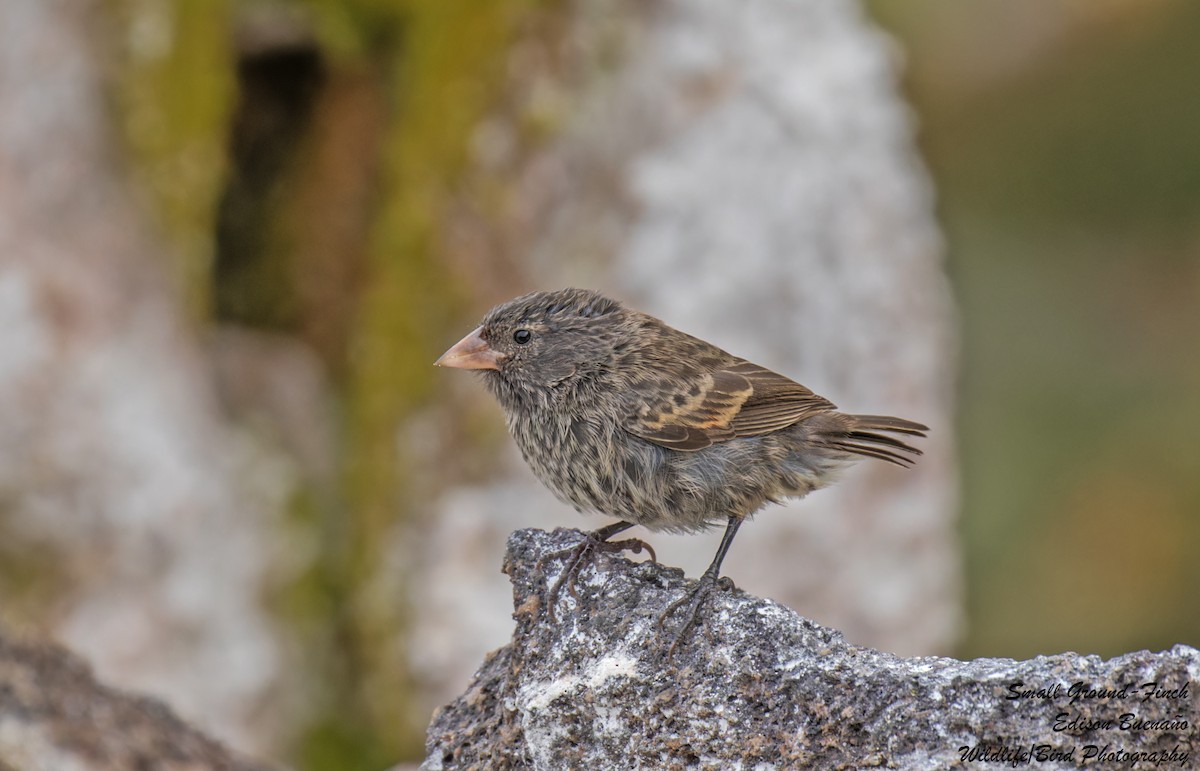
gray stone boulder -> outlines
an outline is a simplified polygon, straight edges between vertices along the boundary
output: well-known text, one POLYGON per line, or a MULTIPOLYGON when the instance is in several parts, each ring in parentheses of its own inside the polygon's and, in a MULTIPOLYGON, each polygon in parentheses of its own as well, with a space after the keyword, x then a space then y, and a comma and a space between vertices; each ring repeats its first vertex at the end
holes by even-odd
POLYGON ((98 682, 87 664, 67 651, 51 643, 21 641, 0 628, 0 771, 273 771, 281 768, 239 756, 179 718, 171 709, 159 701, 118 690, 98 682))
POLYGON ((710 600, 702 625, 665 661, 670 629, 682 619, 672 616, 665 632, 656 625, 659 615, 691 585, 677 569, 602 554, 579 574, 576 598, 563 590, 552 615, 544 606, 547 589, 564 569, 565 551, 580 542, 581 532, 521 530, 510 536, 504 568, 513 585, 516 627, 510 643, 487 657, 466 692, 436 713, 428 731, 425 769, 477 768, 598 769, 942 768, 1029 765, 1039 768, 1196 768, 1200 651, 1180 644, 1163 653, 1136 652, 1110 659, 1067 653, 1021 661, 1002 659, 901 658, 848 643, 839 632, 821 627, 774 602, 736 591, 718 593, 710 600))

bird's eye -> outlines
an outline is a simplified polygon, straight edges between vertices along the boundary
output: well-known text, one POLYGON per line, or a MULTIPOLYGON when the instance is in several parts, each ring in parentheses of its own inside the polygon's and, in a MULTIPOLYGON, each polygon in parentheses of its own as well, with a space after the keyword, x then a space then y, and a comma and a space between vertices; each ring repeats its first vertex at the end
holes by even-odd
POLYGON ((527 344, 532 338, 532 332, 527 329, 518 329, 513 334, 513 339, 517 344, 522 345, 527 344))

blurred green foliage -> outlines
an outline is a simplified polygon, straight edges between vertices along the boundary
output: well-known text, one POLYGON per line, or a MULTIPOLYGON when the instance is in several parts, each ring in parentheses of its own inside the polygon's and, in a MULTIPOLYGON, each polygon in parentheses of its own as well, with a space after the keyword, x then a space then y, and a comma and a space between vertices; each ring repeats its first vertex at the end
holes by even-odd
POLYGON ((970 628, 963 654, 1021 657, 1070 650, 1108 655, 1200 641, 1195 599, 1200 583, 1200 398, 1200 108, 1196 93, 1200 5, 1184 1, 1090 3, 992 0, 970 4, 872 0, 868 7, 906 46, 908 90, 920 120, 920 141, 938 189, 952 272, 964 318, 960 417, 970 628))
POLYGON ((216 203, 225 182, 227 130, 235 92, 229 0, 178 0, 163 3, 111 0, 117 70, 113 91, 125 143, 139 185, 150 192, 160 222, 174 247, 167 252, 178 261, 171 267, 195 320, 207 316, 210 297, 209 282, 215 231, 216 203))
MULTIPOLYGON (((311 768, 377 768, 387 759, 420 757, 427 714, 417 712, 401 647, 405 622, 402 592, 394 591, 396 576, 385 576, 387 556, 399 545, 397 520, 416 515, 406 499, 406 467, 397 438, 400 426, 429 397, 438 345, 427 331, 453 326, 456 286, 440 253, 439 224, 465 160, 471 133, 494 101, 513 27, 532 4, 527 0, 508 0, 484 4, 455 0, 433 3, 312 0, 316 32, 333 70, 366 68, 376 74, 386 108, 378 159, 377 203, 364 244, 365 278, 348 335, 346 373, 343 385, 345 425, 345 548, 340 565, 343 623, 340 642, 353 691, 345 694, 310 735, 304 754, 311 768)), ((320 217, 320 211, 307 211, 301 217, 320 217)))
POLYGON ((347 473, 348 508, 354 521, 347 567, 359 603, 356 648, 370 680, 391 685, 371 690, 372 725, 397 727, 383 733, 385 748, 408 757, 420 757, 427 714, 415 714, 394 644, 403 625, 397 595, 372 590, 388 550, 395 547, 395 517, 406 510, 402 494, 405 479, 397 439, 398 426, 430 395, 439 342, 427 332, 452 326, 456 287, 439 253, 438 224, 466 157, 470 135, 492 102, 516 20, 531 4, 526 0, 484 3, 454 0, 432 3, 415 0, 406 3, 352 3, 363 42, 353 48, 370 51, 382 41, 388 94, 392 112, 383 143, 380 206, 367 246, 368 276, 350 349, 352 377, 346 388, 347 442, 354 447, 347 473), (379 30, 392 26, 397 33, 380 37, 379 30))

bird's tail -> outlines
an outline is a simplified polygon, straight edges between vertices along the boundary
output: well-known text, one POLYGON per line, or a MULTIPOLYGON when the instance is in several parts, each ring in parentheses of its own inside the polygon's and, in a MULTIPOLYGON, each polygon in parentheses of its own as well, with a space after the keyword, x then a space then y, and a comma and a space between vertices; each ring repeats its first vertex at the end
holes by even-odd
POLYGON ((917 456, 921 455, 922 451, 888 434, 917 437, 925 437, 928 427, 919 423, 895 417, 868 415, 843 415, 838 424, 822 430, 816 437, 816 442, 826 448, 858 455, 875 458, 905 467, 911 466, 917 456))

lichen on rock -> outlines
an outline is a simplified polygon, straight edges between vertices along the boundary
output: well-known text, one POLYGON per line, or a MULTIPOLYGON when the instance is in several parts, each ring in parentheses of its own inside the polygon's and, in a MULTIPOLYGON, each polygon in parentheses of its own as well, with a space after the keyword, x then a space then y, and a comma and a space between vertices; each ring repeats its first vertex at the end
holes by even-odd
POLYGON ((436 714, 428 731, 425 769, 526 767, 539 768, 940 768, 972 766, 980 762, 1021 762, 1052 768, 1142 762, 1185 769, 1195 756, 1200 651, 1182 644, 1164 653, 1137 652, 1111 659, 1067 653, 1021 661, 1002 659, 903 658, 849 644, 839 632, 823 627, 774 602, 735 591, 718 594, 708 607, 701 627, 666 660, 670 635, 656 623, 665 608, 683 593, 687 582, 677 569, 603 556, 580 574, 577 599, 564 591, 553 616, 545 612, 544 597, 581 532, 559 531, 520 530, 510 536, 504 568, 513 584, 516 627, 510 644, 489 655, 466 692, 436 714))

